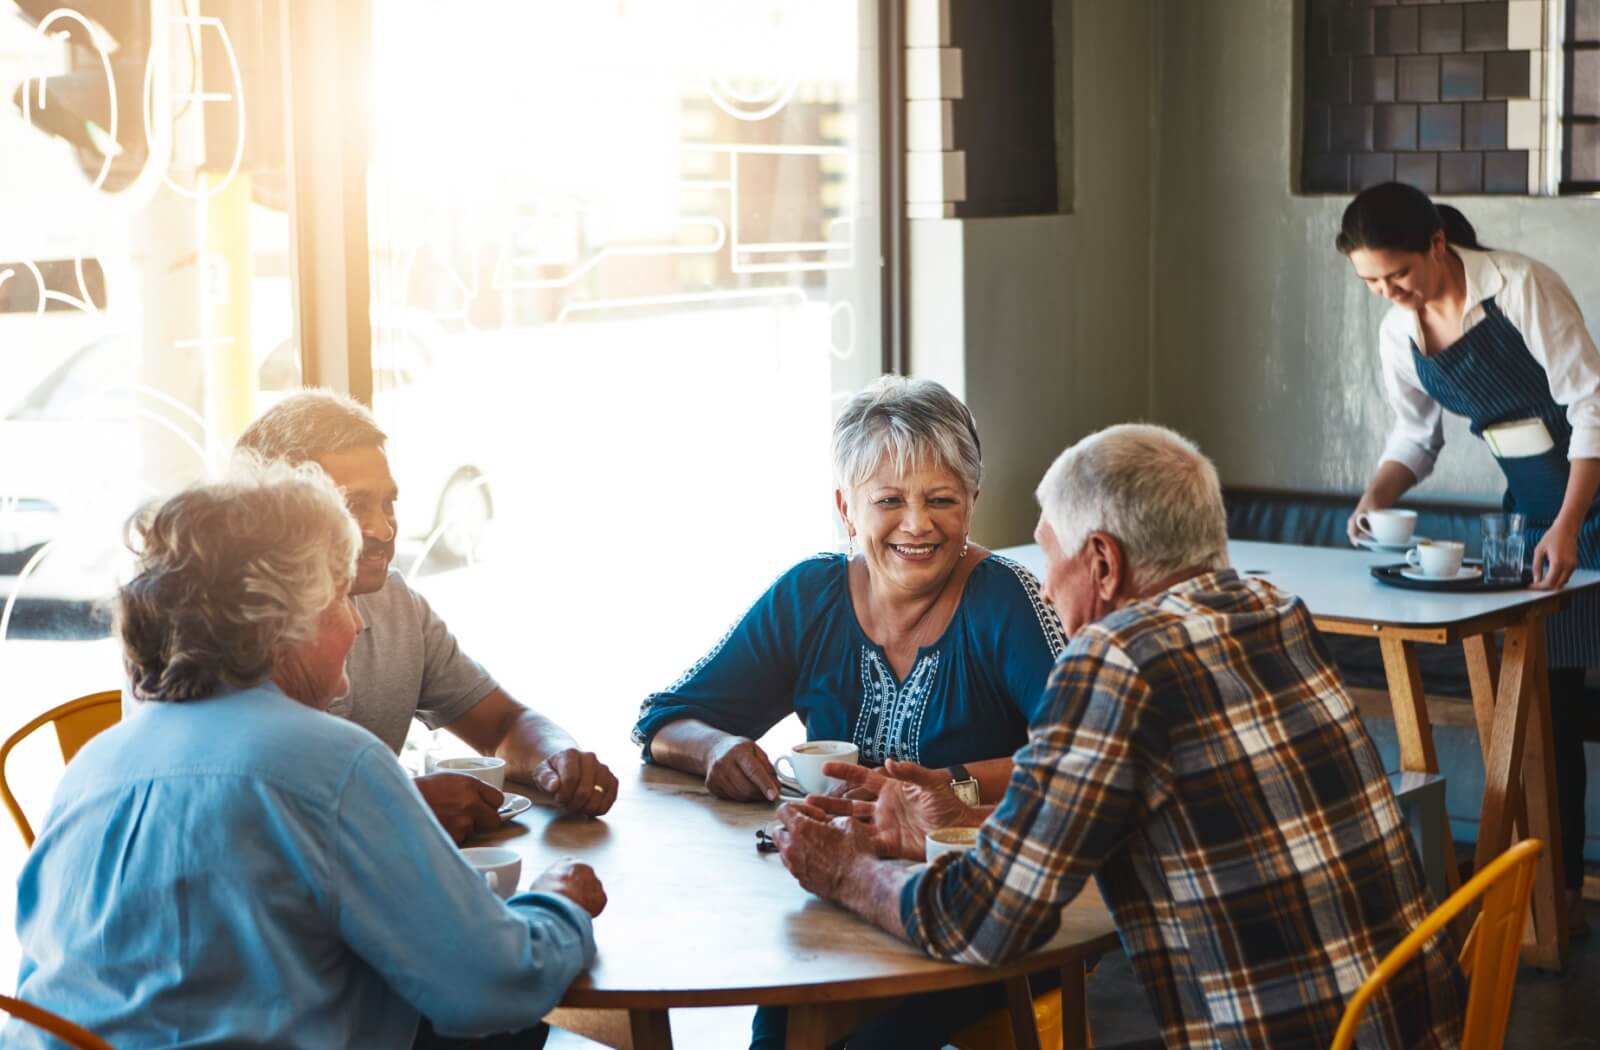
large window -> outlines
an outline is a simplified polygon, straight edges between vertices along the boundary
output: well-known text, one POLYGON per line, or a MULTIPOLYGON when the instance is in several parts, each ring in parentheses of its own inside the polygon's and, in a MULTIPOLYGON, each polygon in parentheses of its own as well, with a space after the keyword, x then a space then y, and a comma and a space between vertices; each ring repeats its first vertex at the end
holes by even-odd
POLYGON ((520 698, 566 723, 593 747, 619 744, 643 696, 689 665, 787 564, 837 543, 827 445, 835 406, 882 368, 876 5, 855 0, 644 0, 474 3, 463 8, 383 0, 374 3, 375 147, 369 190, 375 412, 391 437, 391 461, 401 489, 402 568, 448 619, 461 642, 520 698))
MULTIPOLYGON (((132 560, 123 543, 122 523, 140 503, 199 477, 221 461, 270 388, 298 385, 298 359, 273 353, 292 333, 289 253, 280 148, 250 131, 274 105, 262 50, 271 38, 270 26, 212 17, 197 3, 85 5, 97 22, 62 4, 0 0, 0 354, 0 681, 5 681, 3 732, 78 694, 120 687, 121 661, 100 607, 132 560)), ((13 754, 7 774, 36 823, 60 774, 61 757, 47 731, 13 754)), ((19 835, 0 828, 0 881, 9 883, 23 852, 19 835)), ((12 896, 0 893, 0 969, 10 967, 12 896)))

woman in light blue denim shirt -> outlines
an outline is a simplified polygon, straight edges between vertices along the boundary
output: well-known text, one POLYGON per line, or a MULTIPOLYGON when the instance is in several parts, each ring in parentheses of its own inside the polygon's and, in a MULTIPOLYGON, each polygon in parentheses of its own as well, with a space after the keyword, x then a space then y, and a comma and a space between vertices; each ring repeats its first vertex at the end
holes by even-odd
MULTIPOLYGON (((18 932, 23 952, 18 995, 82 1024, 120 1048, 183 1045, 250 1047, 410 1046, 423 1013, 440 1035, 472 1037, 533 1028, 518 1045, 541 1045, 540 1020, 595 955, 591 918, 605 903, 593 871, 577 863, 558 864, 504 904, 457 852, 385 746, 367 731, 321 712, 345 688, 344 657, 363 624, 346 596, 360 539, 337 490, 319 470, 245 462, 228 482, 190 488, 142 518, 139 572, 117 595, 116 617, 133 694, 154 704, 90 742, 70 765, 18 884, 18 932)), ((0 1035, 5 1046, 41 1045, 42 1035, 15 1023, 0 1035)))

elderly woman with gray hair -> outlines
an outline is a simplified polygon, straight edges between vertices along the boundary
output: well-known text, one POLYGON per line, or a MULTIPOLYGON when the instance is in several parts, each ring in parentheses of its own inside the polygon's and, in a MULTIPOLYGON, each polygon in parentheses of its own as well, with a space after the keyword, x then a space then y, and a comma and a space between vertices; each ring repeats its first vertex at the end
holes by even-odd
MULTIPOLYGON (((646 759, 704 776, 710 792, 727 799, 776 801, 780 786, 771 762, 754 740, 789 713, 799 715, 809 739, 853 741, 865 765, 878 766, 893 760, 938 769, 976 803, 1001 797, 1064 635, 1057 617, 1039 597, 1039 583, 1026 569, 971 542, 968 533, 983 470, 975 421, 964 404, 936 382, 886 376, 849 400, 834 427, 835 506, 850 539, 847 554, 819 554, 791 568, 763 594, 721 641, 674 685, 647 698, 633 733, 646 759)), ((993 1005, 994 996, 984 991, 914 999, 851 1037, 851 1047, 914 1045, 923 1027, 948 1028, 953 1015, 975 1014, 993 1005)), ((786 1012, 766 1007, 755 1016, 752 1047, 782 1047, 786 1012)))
MULTIPOLYGON (((423 1011, 442 1035, 476 1036, 536 1026, 595 952, 590 915, 604 907, 604 892, 587 866, 563 862, 534 881, 531 891, 502 902, 457 852, 383 743, 367 731, 322 712, 347 687, 344 659, 363 622, 347 597, 361 540, 339 492, 320 469, 245 462, 227 482, 191 487, 140 518, 138 573, 116 596, 116 624, 133 693, 155 703, 91 741, 70 764, 19 881, 17 920, 22 952, 18 996, 69 1017, 119 1047, 198 1045, 298 1047, 411 1045, 423 1011)), ((13 1047, 37 1038, 13 1026, 0 1040, 13 1047)))

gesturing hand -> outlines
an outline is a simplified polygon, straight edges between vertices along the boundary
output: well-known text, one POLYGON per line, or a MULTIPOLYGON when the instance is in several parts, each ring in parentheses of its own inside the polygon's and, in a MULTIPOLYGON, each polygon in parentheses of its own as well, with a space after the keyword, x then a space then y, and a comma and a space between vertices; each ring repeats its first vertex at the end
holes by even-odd
POLYGON ((718 797, 735 801, 775 801, 779 796, 779 782, 771 761, 755 742, 747 738, 728 735, 718 741, 709 754, 705 782, 708 790, 718 797))
POLYGON ((441 772, 417 777, 413 782, 438 821, 456 843, 460 843, 473 833, 491 831, 501 826, 502 819, 497 811, 504 797, 498 789, 462 773, 441 772))
POLYGON ((558 894, 567 898, 583 908, 592 917, 598 916, 607 904, 607 897, 601 882, 591 867, 572 858, 565 858, 549 868, 530 885, 530 892, 544 892, 558 894))
MULTIPOLYGON (((827 900, 839 900, 840 885, 853 864, 874 854, 870 826, 845 815, 830 819, 828 813, 812 804, 820 795, 803 803, 786 803, 777 809, 777 818, 780 824, 774 834, 784 865, 805 889, 827 900)), ((846 805, 860 804, 829 797, 828 802, 846 805)))
POLYGON ((810 806, 832 816, 846 816, 870 823, 870 830, 865 833, 873 851, 879 855, 920 861, 925 855, 924 841, 928 832, 946 826, 982 823, 981 816, 958 800, 945 773, 912 763, 890 760, 880 772, 849 764, 827 763, 822 770, 826 775, 846 781, 853 791, 858 788, 874 790, 876 801, 870 802, 814 796, 806 800, 810 806))
POLYGON ((535 784, 552 796, 557 806, 566 812, 591 816, 605 814, 616 800, 618 786, 617 777, 592 753, 570 748, 549 755, 533 772, 535 784))

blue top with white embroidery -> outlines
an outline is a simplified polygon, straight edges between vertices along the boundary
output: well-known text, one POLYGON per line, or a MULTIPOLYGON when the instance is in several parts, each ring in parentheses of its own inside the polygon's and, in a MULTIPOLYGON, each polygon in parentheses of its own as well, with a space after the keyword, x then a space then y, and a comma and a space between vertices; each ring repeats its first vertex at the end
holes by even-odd
POLYGON ((799 716, 809 739, 850 740, 859 747, 863 764, 876 766, 891 758, 937 767, 1010 755, 1025 742, 1029 723, 1043 699, 1047 677, 1066 640, 1058 616, 1041 598, 1038 580, 1023 566, 992 553, 973 567, 950 623, 938 641, 920 649, 905 680, 896 680, 884 651, 861 629, 850 598, 845 555, 818 554, 792 567, 770 587, 716 645, 669 688, 646 698, 632 735, 649 761, 651 737, 665 724, 680 719, 698 719, 726 732, 756 739, 791 712, 799 716))

